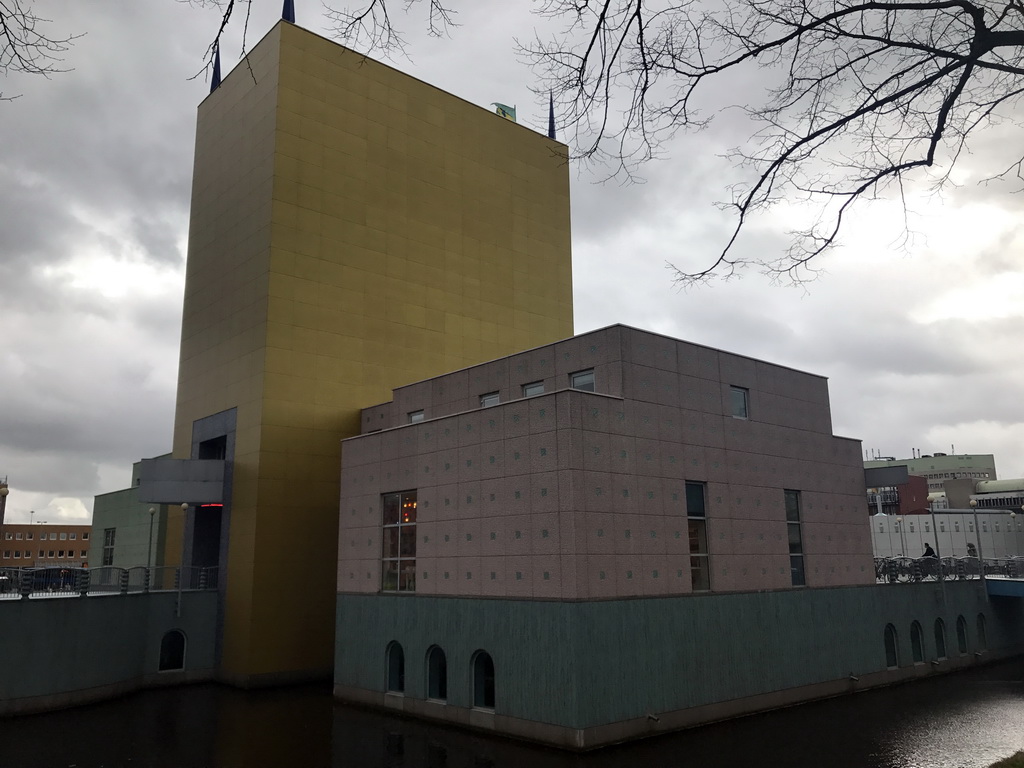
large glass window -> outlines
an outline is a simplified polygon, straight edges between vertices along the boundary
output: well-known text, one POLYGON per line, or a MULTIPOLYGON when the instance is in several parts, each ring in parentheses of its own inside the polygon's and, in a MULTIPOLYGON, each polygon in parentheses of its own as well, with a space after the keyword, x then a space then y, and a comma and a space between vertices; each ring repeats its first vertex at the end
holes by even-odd
POLYGON ((805 578, 804 557, 802 549, 801 510, 801 495, 799 491, 793 490, 784 490, 791 574, 791 583, 795 586, 804 586, 806 582, 805 578))
POLYGON ((685 489, 687 510, 690 559, 691 582, 693 591, 708 591, 710 587, 710 576, 706 521, 706 484, 701 482, 686 482, 685 489))
POLYGON ((381 587, 383 591, 415 591, 416 523, 417 497, 416 490, 386 494, 382 496, 383 517, 382 580, 381 587))
POLYGON ((730 386, 730 398, 731 416, 738 418, 748 418, 749 413, 748 404, 748 389, 742 387, 730 386))
MULTIPOLYGON (((102 566, 113 566, 114 550, 116 532, 116 528, 106 528, 104 531, 104 540, 102 552, 102 566)), ((53 553, 51 550, 50 557, 53 558, 53 553)))
POLYGON ((476 653, 473 660, 473 678, 474 684, 473 701, 474 707, 484 708, 493 710, 495 706, 495 692, 494 665, 491 656, 486 652, 481 650, 476 653))
POLYGON ((569 374, 571 388, 591 392, 595 392, 595 376, 593 368, 569 374))
POLYGON ((391 692, 400 693, 404 692, 405 686, 405 671, 404 652, 402 646, 397 642, 392 641, 387 647, 386 655, 387 673, 387 691, 391 692))
POLYGON ((444 652, 439 646, 432 646, 428 651, 427 662, 428 680, 427 690, 428 698, 441 701, 447 701, 447 672, 446 657, 444 652))

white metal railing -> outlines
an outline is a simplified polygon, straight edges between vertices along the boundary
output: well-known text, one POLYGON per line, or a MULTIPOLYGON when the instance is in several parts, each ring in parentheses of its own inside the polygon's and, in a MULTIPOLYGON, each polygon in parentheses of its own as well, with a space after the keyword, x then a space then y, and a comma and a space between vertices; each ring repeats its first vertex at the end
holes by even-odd
POLYGON ((192 591, 216 589, 218 585, 218 570, 215 566, 206 568, 170 566, 148 568, 144 566, 126 568, 111 566, 85 568, 54 566, 56 567, 0 568, 0 599, 34 598, 82 595, 124 594, 157 591, 192 591))
POLYGON ((1015 579, 1024 578, 1024 557, 1017 556, 1000 558, 982 558, 969 557, 923 557, 919 558, 901 557, 874 558, 876 581, 882 583, 903 583, 910 582, 990 578, 1006 578, 1015 579))

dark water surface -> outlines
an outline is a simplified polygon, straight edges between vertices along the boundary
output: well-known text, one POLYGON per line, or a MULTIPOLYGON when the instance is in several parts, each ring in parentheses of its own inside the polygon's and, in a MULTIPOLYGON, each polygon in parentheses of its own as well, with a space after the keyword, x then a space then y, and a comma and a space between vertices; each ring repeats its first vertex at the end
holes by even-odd
POLYGON ((212 684, 142 692, 115 701, 55 713, 0 720, 0 768, 200 767, 293 766, 300 768, 509 768, 617 768, 624 765, 651 768, 981 768, 1024 747, 1024 659, 981 669, 744 718, 578 756, 334 704, 327 686, 244 692, 212 684))

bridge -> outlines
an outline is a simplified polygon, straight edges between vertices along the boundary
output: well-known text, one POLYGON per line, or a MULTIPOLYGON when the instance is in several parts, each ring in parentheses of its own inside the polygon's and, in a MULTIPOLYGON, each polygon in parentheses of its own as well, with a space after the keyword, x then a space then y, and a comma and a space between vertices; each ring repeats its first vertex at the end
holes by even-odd
POLYGON ((875 574, 877 583, 904 583, 969 579, 984 580, 987 593, 991 596, 1024 598, 1024 557, 981 558, 969 557, 923 557, 919 558, 899 557, 875 558, 875 574))

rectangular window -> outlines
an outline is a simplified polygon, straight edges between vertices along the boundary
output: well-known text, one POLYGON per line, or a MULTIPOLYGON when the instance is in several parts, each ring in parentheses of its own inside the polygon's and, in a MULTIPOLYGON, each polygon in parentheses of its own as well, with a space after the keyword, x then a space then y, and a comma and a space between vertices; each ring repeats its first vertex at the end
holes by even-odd
POLYGON ((39 550, 38 555, 38 556, 40 559, 44 558, 44 550, 39 550))
POLYGON ((536 381, 538 382, 533 382, 523 385, 522 392, 524 397, 530 397, 542 394, 544 393, 544 385, 543 381, 536 381))
POLYGON ((383 524, 382 569, 381 590, 388 592, 415 592, 417 496, 416 491, 399 492, 382 495, 383 524))
POLYGON ((20 559, 21 557, 21 551, 15 550, 14 553, 14 559, 20 559))
POLYGON ((77 533, 72 532, 69 535, 70 540, 76 540, 77 538, 77 533))
POLYGON ((88 540, 90 537, 90 533, 88 532, 84 532, 82 537, 84 541, 85 540, 88 540))
POLYGON ((693 591, 708 591, 710 587, 710 577, 706 522, 706 484, 701 482, 686 482, 685 491, 687 511, 690 559, 691 582, 693 591))
POLYGON ((17 532, 19 533, 16 533, 15 538, 17 540, 21 540, 23 539, 23 535, 21 532, 17 532))
POLYGON ((59 550, 58 553, 58 558, 64 558, 65 556, 65 551, 63 550, 59 550))
POLYGON ((80 553, 80 557, 82 558, 86 558, 87 556, 87 550, 81 550, 80 553))
POLYGON ((6 559, 10 559, 11 557, 11 552, 5 550, 3 553, 3 558, 6 559))
POLYGON ((49 540, 53 541, 58 539, 57 538, 57 534, 55 533, 49 533, 49 540))
POLYGON ((418 411, 408 412, 408 423, 416 423, 420 422, 424 420, 425 415, 423 410, 416 410, 418 411))
POLYGON ((102 553, 102 566, 113 566, 114 547, 116 534, 116 528, 108 528, 104 530, 104 539, 102 553))
POLYGON ((569 374, 570 384, 571 388, 591 392, 595 392, 595 375, 593 369, 583 370, 569 374))
POLYGON ((49 550, 48 553, 48 559, 54 559, 55 555, 55 551, 53 550, 49 550))
POLYGON ((5 540, 13 540, 13 535, 11 532, 7 532, 6 534, 5 532, 5 540))
POLYGON ((492 393, 487 393, 480 396, 480 407, 486 407, 495 405, 500 402, 500 396, 499 392, 490 392, 492 393))
POLYGON ((736 418, 748 419, 748 389, 735 386, 730 386, 730 393, 731 415, 736 418))
POLYGON ((30 532, 26 534, 26 539, 29 540, 33 540, 34 536, 33 533, 30 532))
POLYGON ((59 539, 63 541, 68 539, 67 538, 67 533, 62 531, 59 535, 59 539))
POLYGON ((795 490, 784 490, 791 572, 791 582, 793 586, 804 586, 806 582, 805 578, 804 557, 802 549, 801 506, 800 492, 795 490))

